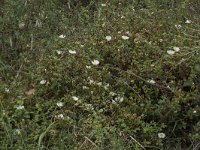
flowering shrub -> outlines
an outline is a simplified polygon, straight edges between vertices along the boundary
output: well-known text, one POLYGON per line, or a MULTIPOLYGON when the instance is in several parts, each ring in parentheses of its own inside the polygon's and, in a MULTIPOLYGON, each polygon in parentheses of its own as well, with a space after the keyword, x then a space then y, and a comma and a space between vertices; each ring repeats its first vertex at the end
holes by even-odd
MULTIPOLYGON (((198 149, 200 138, 200 124, 199 120, 200 114, 199 100, 200 86, 199 25, 196 16, 192 18, 188 11, 182 5, 174 7, 168 5, 172 1, 142 1, 104 1, 96 3, 93 1, 79 8, 71 6, 68 0, 62 8, 59 2, 45 2, 41 7, 40 0, 32 2, 9 1, 5 4, 4 17, 0 20, 3 24, 2 29, 2 47, 0 65, 1 73, 0 80, 1 120, 0 127, 1 143, 2 149, 132 149, 169 149, 173 147, 198 149), (95 7, 92 16, 90 7, 95 7), (165 4, 171 9, 164 9, 165 4)), ((183 0, 180 4, 185 4, 183 0)))

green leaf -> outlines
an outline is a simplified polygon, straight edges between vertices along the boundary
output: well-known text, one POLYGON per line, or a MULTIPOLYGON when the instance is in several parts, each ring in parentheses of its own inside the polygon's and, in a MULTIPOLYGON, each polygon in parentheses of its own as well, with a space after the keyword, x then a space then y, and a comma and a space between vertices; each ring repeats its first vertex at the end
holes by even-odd
POLYGON ((194 67, 194 69, 198 72, 200 72, 200 64, 196 64, 194 67))
POLYGON ((188 80, 184 82, 183 87, 191 87, 193 83, 190 81, 188 80))

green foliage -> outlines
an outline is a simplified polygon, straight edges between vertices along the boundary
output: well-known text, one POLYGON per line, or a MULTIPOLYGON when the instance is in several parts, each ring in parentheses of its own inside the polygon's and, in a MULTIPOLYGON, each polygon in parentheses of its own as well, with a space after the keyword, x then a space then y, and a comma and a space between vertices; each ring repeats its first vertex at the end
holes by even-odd
POLYGON ((49 1, 36 0, 32 1, 17 1, 7 0, 3 7, 3 16, 0 20, 2 24, 1 28, 0 77, 0 100, 1 104, 0 127, 0 139, 1 149, 122 149, 179 149, 198 148, 200 137, 199 133, 200 129, 199 115, 200 109, 200 71, 199 40, 200 32, 198 15, 191 15, 194 9, 198 11, 192 2, 184 0, 176 1, 172 0, 160 1, 155 0, 135 1, 114 0, 108 1, 82 1, 78 3, 69 0, 49 1))

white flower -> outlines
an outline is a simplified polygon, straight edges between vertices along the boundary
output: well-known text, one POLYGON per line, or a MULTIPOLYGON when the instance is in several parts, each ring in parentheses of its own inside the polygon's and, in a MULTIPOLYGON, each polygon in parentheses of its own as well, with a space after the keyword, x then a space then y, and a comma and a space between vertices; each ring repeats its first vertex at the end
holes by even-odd
POLYGON ((40 83, 42 85, 46 83, 46 80, 41 80, 40 83))
POLYGON ((159 42, 163 42, 163 39, 159 39, 159 42))
POLYGON ((72 119, 68 116, 64 117, 67 119, 65 120, 69 120, 72 119))
POLYGON ((15 132, 16 134, 20 135, 21 133, 20 129, 16 129, 15 132))
POLYGON ((91 69, 91 66, 87 66, 86 64, 86 68, 89 69, 91 69))
POLYGON ((84 47, 84 45, 79 45, 82 47, 84 47))
POLYGON ((183 26, 180 25, 175 25, 176 28, 179 29, 183 26))
POLYGON ((118 95, 116 93, 112 92, 110 92, 109 95, 113 96, 118 95))
POLYGON ((124 98, 119 96, 115 98, 115 102, 116 101, 120 103, 124 101, 124 98))
POLYGON ((60 114, 55 116, 57 119, 64 119, 64 115, 63 114, 60 114))
POLYGON ((19 24, 19 28, 21 29, 26 25, 24 24, 26 23, 22 22, 20 23, 19 24))
POLYGON ((99 112, 103 112, 105 110, 101 109, 100 108, 99 112))
POLYGON ((62 53, 63 52, 58 50, 56 51, 58 55, 61 55, 62 53))
POLYGON ((68 52, 71 54, 76 54, 76 51, 74 50, 69 50, 68 52))
POLYGON ((191 20, 186 20, 185 22, 186 24, 190 24, 191 22, 191 20))
POLYGON ((59 107, 63 107, 63 103, 62 102, 58 102, 55 104, 59 107))
POLYGON ((111 36, 107 36, 105 37, 107 41, 109 41, 113 38, 111 36))
POLYGON ((176 52, 172 50, 169 50, 166 52, 170 55, 174 55, 175 53, 176 52))
POLYGON ((107 84, 103 87, 106 91, 110 85, 108 84, 107 84))
POLYGON ((90 110, 94 110, 94 106, 93 108, 92 104, 85 104, 86 109, 90 110))
POLYGON ((23 105, 18 105, 20 106, 16 106, 17 111, 18 110, 20 110, 24 109, 24 106, 23 105))
POLYGON ((91 79, 89 79, 89 84, 95 84, 95 81, 91 79))
POLYGON ((116 104, 118 103, 114 100, 112 100, 112 104, 116 104))
POLYGON ((180 51, 180 48, 178 47, 173 47, 173 50, 176 52, 180 51))
POLYGON ((95 84, 99 85, 97 86, 102 86, 102 82, 99 82, 95 84))
POLYGON ((86 86, 81 87, 84 89, 90 89, 86 86))
POLYGON ((11 91, 7 88, 4 89, 6 93, 9 93, 11 91))
POLYGON ((157 83, 153 80, 147 80, 148 83, 154 84, 157 83))
POLYGON ((102 2, 101 6, 104 7, 107 5, 103 3, 102 2))
POLYGON ((160 139, 164 139, 166 137, 165 133, 158 133, 158 136, 160 139))
POLYGON ((42 27, 42 22, 41 21, 37 19, 35 25, 37 27, 42 27))
POLYGON ((128 40, 130 38, 127 36, 122 36, 123 41, 124 40, 128 40))
POLYGON ((122 15, 121 18, 122 19, 124 19, 126 17, 122 15))
POLYGON ((156 64, 151 64, 151 67, 154 67, 155 65, 156 64))
POLYGON ((94 60, 90 62, 94 65, 99 65, 100 62, 98 60, 94 60))
POLYGON ((198 111, 194 110, 193 113, 196 114, 197 112, 198 111))
POLYGON ((59 38, 65 38, 66 36, 62 34, 62 35, 59 36, 59 38))
POLYGON ((74 101, 78 101, 80 99, 78 97, 74 96, 72 96, 72 98, 74 101))

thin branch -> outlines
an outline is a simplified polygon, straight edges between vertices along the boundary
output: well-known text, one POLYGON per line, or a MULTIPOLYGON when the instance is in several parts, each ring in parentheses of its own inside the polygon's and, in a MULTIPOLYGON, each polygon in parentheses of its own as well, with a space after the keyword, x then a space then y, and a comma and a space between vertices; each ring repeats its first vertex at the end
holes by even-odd
POLYGON ((199 36, 195 36, 185 33, 183 33, 185 36, 193 38, 198 39, 199 36))
POLYGON ((31 47, 30 49, 32 52, 33 48, 33 34, 31 34, 31 47))
POLYGON ((184 27, 187 29, 200 32, 200 30, 189 27, 184 27))
POLYGON ((85 139, 89 141, 90 143, 96 147, 98 147, 94 142, 87 137, 85 135, 85 139))
POLYGON ((21 64, 19 70, 18 69, 17 73, 15 77, 15 80, 17 80, 17 78, 18 78, 23 66, 23 64, 21 64))
POLYGON ((12 39, 13 38, 9 37, 10 45, 11 48, 13 48, 13 44, 12 39))
POLYGON ((112 68, 119 71, 123 72, 127 72, 126 73, 131 75, 140 80, 146 83, 146 84, 154 86, 160 89, 165 89, 172 92, 172 90, 168 87, 161 85, 160 85, 157 83, 151 83, 147 81, 147 80, 136 74, 132 72, 128 71, 124 71, 119 68, 114 67, 110 67, 112 68))
POLYGON ((68 8, 71 9, 70 2, 67 2, 68 8))
POLYGON ((137 144, 144 150, 146 150, 144 146, 139 143, 136 139, 131 136, 129 137, 137 144))
POLYGON ((134 88, 130 86, 127 82, 122 79, 117 77, 113 75, 110 75, 115 78, 116 78, 116 82, 120 81, 124 83, 126 85, 136 93, 141 100, 143 98, 136 92, 134 88))
POLYGON ((198 143, 197 143, 195 147, 194 146, 193 150, 198 150, 200 147, 200 142, 198 143))
POLYGON ((79 150, 81 149, 86 142, 86 138, 83 143, 82 143, 78 149, 79 150))
POLYGON ((185 59, 181 59, 177 65, 177 66, 180 65, 191 58, 192 58, 193 55, 189 56, 189 57, 185 59))

